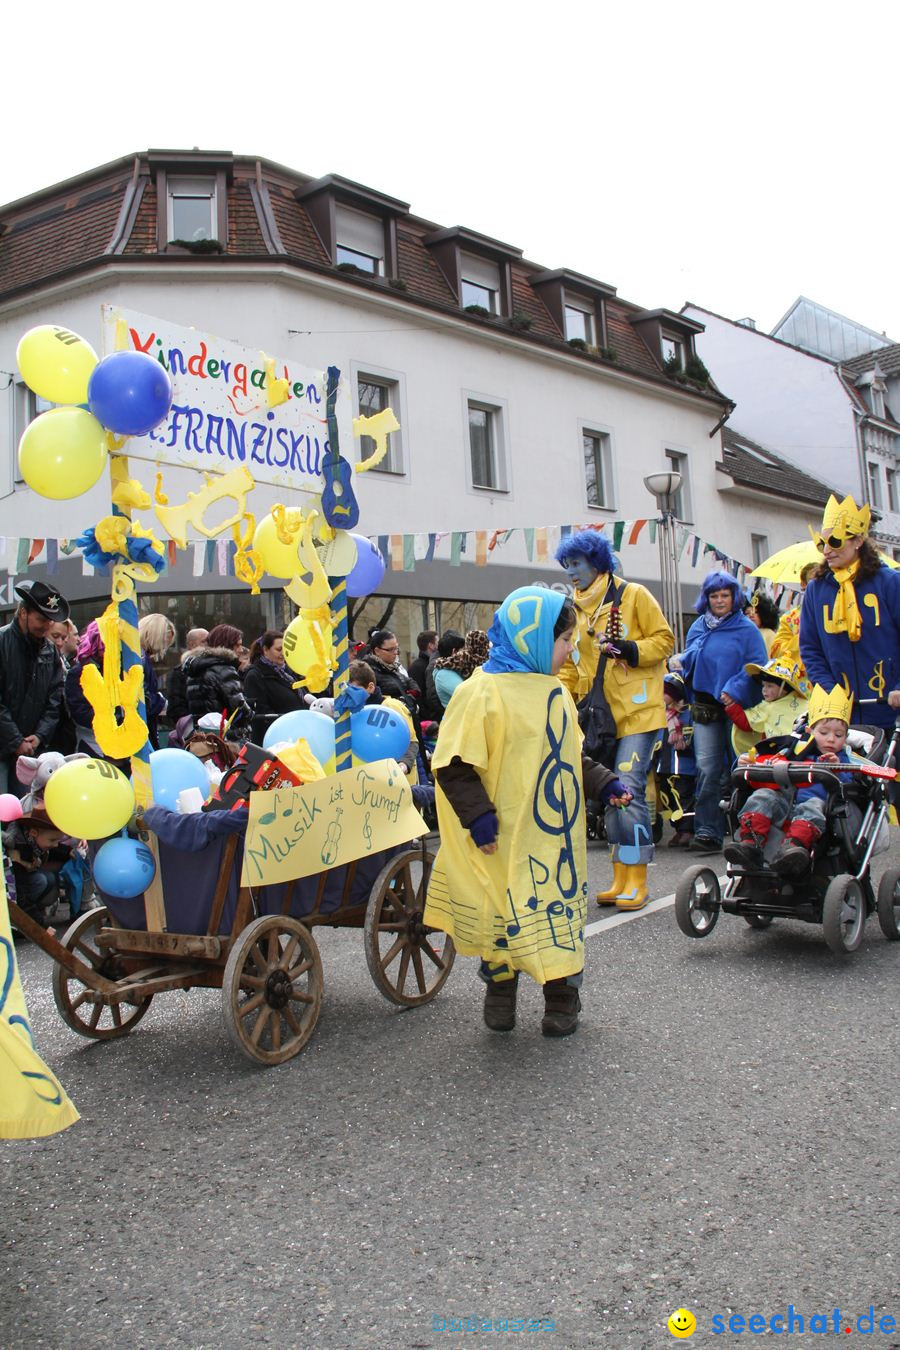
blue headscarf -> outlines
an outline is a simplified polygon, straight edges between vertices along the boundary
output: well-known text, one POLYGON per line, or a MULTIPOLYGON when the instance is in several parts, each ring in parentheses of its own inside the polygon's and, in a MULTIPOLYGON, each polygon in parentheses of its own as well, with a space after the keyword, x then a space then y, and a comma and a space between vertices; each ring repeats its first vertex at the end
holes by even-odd
POLYGON ((496 613, 488 634, 491 644, 490 656, 481 669, 488 673, 531 673, 550 674, 554 642, 554 626, 566 599, 565 595, 546 587, 530 586, 516 589, 508 595, 496 613))

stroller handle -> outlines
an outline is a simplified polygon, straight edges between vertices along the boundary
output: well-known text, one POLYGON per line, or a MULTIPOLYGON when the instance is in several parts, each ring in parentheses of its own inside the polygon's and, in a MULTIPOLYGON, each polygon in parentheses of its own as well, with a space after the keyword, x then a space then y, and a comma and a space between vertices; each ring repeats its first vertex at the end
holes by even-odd
MULTIPOLYGON (((844 786, 841 775, 816 762, 801 762, 773 761, 758 765, 749 765, 732 770, 731 781, 737 783, 746 782, 752 784, 775 784, 780 787, 796 786, 804 784, 817 783, 836 791, 844 786)), ((841 765, 841 774, 845 773, 851 766, 841 765)))

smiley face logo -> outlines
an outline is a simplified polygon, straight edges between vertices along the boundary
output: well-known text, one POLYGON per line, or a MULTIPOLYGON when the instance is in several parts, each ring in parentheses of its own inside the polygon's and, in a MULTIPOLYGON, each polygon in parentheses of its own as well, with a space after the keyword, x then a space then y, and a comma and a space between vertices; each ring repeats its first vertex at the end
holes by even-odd
POLYGON ((682 1307, 673 1312, 668 1319, 667 1325, 669 1330, 674 1337, 681 1339, 690 1337, 697 1328, 697 1319, 689 1309, 682 1307))

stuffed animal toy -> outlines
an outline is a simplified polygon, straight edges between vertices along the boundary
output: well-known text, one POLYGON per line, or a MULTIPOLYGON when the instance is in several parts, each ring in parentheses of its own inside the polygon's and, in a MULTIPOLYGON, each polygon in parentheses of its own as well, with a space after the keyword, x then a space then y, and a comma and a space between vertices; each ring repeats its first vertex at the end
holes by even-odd
POLYGON ((47 783, 54 773, 66 763, 91 757, 83 753, 77 753, 66 756, 58 752, 48 750, 35 757, 21 755, 16 762, 16 776, 19 782, 30 789, 22 799, 23 814, 27 816, 36 808, 43 808, 44 796, 47 783))
POLYGON ((325 697, 317 697, 308 693, 303 696, 308 709, 331 717, 335 717, 334 708, 334 699, 325 697))

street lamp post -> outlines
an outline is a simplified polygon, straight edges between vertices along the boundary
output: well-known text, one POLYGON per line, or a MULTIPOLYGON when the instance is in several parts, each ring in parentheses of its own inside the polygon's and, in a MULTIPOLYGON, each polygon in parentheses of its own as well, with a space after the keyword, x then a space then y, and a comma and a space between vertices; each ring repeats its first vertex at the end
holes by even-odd
POLYGON ((678 564, 678 554, 676 532, 675 496, 682 484, 682 476, 677 470, 652 474, 643 479, 644 486, 655 497, 659 513, 657 534, 658 538, 663 610, 675 636, 676 650, 680 652, 684 645, 684 636, 678 564))

